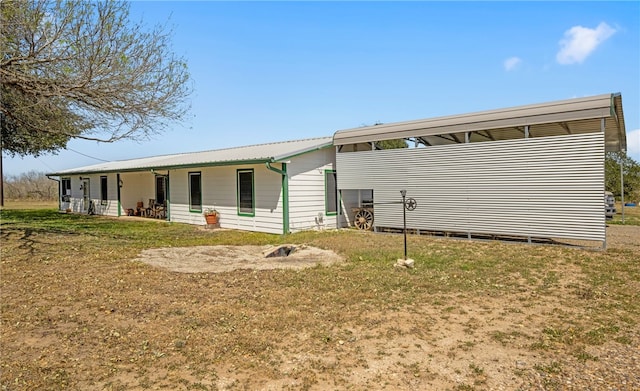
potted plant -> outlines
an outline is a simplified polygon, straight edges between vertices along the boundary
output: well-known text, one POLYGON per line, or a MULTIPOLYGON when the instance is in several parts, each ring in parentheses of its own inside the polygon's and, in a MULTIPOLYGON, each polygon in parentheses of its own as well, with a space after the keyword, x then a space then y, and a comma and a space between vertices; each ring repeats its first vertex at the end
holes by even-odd
POLYGON ((218 223, 219 216, 219 212, 214 208, 209 208, 205 209, 204 214, 207 224, 214 225, 218 223))

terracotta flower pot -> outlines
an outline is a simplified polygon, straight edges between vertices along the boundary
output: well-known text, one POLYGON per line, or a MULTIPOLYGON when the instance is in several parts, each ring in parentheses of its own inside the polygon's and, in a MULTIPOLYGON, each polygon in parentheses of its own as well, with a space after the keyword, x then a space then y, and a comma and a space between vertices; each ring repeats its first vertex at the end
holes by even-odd
POLYGON ((207 224, 214 225, 218 223, 218 217, 220 217, 216 214, 208 214, 210 215, 205 215, 205 217, 207 224))

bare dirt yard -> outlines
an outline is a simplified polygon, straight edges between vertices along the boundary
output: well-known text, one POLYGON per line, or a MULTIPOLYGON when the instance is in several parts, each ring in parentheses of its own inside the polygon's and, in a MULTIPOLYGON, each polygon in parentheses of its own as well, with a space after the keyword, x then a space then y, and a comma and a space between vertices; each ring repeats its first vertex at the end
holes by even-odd
POLYGON ((133 260, 177 272, 192 273, 211 272, 216 273, 246 269, 261 270, 284 269, 300 269, 320 265, 328 265, 345 260, 341 256, 330 250, 325 250, 304 245, 260 246, 245 245, 243 246, 220 245, 216 246, 166 247, 143 250, 138 258, 133 260), (281 247, 293 248, 292 252, 286 255, 275 255, 270 257, 266 256, 281 247))
POLYGON ((297 249, 285 258, 264 258, 267 251, 275 248, 274 237, 232 232, 210 232, 172 225, 128 222, 127 226, 96 218, 49 226, 31 217, 27 223, 3 223, 0 298, 2 304, 0 390, 72 389, 93 390, 640 390, 640 226, 609 226, 607 252, 575 248, 420 237, 409 237, 410 256, 416 260, 414 269, 393 267, 402 250, 401 235, 348 232, 305 233, 284 238, 297 249))
MULTIPOLYGON (((531 328, 545 328, 545 313, 562 312, 561 300, 545 299, 526 289, 516 295, 492 297, 464 297, 454 306, 446 307, 444 316, 441 306, 425 306, 419 311, 395 311, 392 316, 372 312, 369 322, 385 325, 384 338, 369 328, 351 328, 344 330, 344 338, 330 341, 334 346, 327 352, 295 354, 282 364, 285 373, 294 373, 298 366, 327 366, 337 373, 345 388, 364 389, 445 389, 449 388, 509 390, 516 389, 593 389, 640 390, 640 346, 596 346, 579 353, 570 370, 564 369, 563 383, 551 380, 563 370, 556 360, 539 361, 546 356, 537 351, 529 352, 521 350, 535 338, 528 333, 531 328), (529 387, 519 377, 533 368, 540 370, 528 377, 529 387), (516 303, 537 301, 522 308, 516 303), (416 316, 420 318, 422 327, 416 328, 416 316), (606 380, 617 379, 614 385, 606 380), (586 365, 587 357, 593 361, 586 365)), ((176 272, 196 273, 205 272, 216 273, 243 269, 266 270, 310 267, 318 264, 329 265, 344 260, 333 251, 304 246, 288 257, 266 258, 265 254, 277 246, 199 246, 182 248, 161 248, 146 250, 135 260, 176 272)), ((631 249, 640 254, 640 226, 618 226, 608 228, 608 247, 618 249, 631 249)), ((562 277, 563 287, 579 286, 580 272, 575 266, 565 265, 553 271, 562 277)), ((280 379, 256 387, 262 389, 305 388, 301 381, 280 379)), ((220 379, 218 386, 232 388, 239 378, 234 375, 220 379)), ((533 343, 550 344, 555 334, 565 332, 546 329, 549 336, 533 343)), ((556 296, 572 295, 571 289, 559 288, 554 291, 556 296)), ((324 389, 343 388, 329 383, 314 388, 324 389)), ((254 374, 247 374, 240 384, 248 383, 254 374)))

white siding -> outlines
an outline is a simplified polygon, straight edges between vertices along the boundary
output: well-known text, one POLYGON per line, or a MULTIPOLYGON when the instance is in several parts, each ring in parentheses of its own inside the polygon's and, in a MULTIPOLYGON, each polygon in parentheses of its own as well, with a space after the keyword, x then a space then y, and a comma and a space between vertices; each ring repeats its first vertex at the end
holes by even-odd
POLYGON ((224 166, 174 170, 170 171, 170 198, 170 215, 171 221, 193 224, 206 224, 202 211, 189 211, 189 195, 188 172, 200 172, 202 184, 202 209, 215 207, 220 213, 219 225, 223 228, 227 228, 272 233, 282 233, 282 215, 281 176, 268 170, 265 165, 254 165, 224 166), (255 216, 244 216, 238 214, 237 201, 237 169, 253 169, 254 179, 255 216))
POLYGON ((339 153, 337 157, 339 189, 373 189, 375 200, 375 225, 379 227, 402 227, 402 207, 398 204, 388 203, 401 201, 400 190, 407 189, 407 197, 416 198, 417 210, 407 212, 407 227, 425 230, 557 238, 568 238, 605 241, 605 224, 603 202, 604 180, 604 133, 587 134, 429 147, 425 148, 339 153))
MULTIPOLYGON (((175 170, 170 171, 170 213, 171 221, 193 224, 206 224, 202 212, 189 210, 188 172, 200 172, 202 183, 202 199, 203 209, 214 207, 220 212, 220 227, 227 228, 281 234, 283 230, 283 214, 282 175, 267 169, 264 164, 250 165, 225 166, 175 170), (237 202, 237 173, 238 169, 253 169, 254 177, 255 216, 243 216, 238 213, 237 202)), ((324 176, 325 170, 333 170, 335 166, 335 153, 333 147, 293 157, 287 164, 287 174, 289 178, 289 227, 292 232, 309 229, 336 228, 336 216, 325 215, 325 189, 324 176)), ((274 168, 281 169, 281 164, 273 163, 274 168)))
MULTIPOLYGON (((99 215, 118 216, 117 181, 116 174, 94 174, 92 175, 82 175, 82 179, 89 179, 89 195, 95 206, 95 213, 99 215), (101 201, 101 176, 107 176, 107 203, 103 205, 101 201)), ((65 176, 61 178, 71 178, 71 194, 69 202, 60 202, 60 210, 65 211, 68 209, 75 213, 86 213, 83 197, 83 190, 79 189, 82 184, 79 176, 65 176)))
POLYGON ((118 216, 118 197, 117 190, 118 192, 117 176, 114 172, 110 174, 104 174, 95 176, 95 180, 92 178, 92 185, 96 188, 91 190, 93 199, 94 197, 95 213, 99 215, 118 216), (107 199, 104 205, 102 203, 101 196, 102 192, 101 185, 101 177, 107 176, 107 199))
MULTIPOLYGON (((206 224, 203 214, 204 209, 215 207, 220 213, 219 223, 222 228, 236 229, 279 234, 283 234, 283 209, 282 176, 278 173, 267 169, 266 164, 253 164, 177 169, 160 172, 169 176, 168 195, 168 214, 170 221, 199 225, 206 224), (255 211, 253 216, 238 214, 237 171, 246 169, 253 170, 254 198, 255 211), (189 201, 189 172, 197 172, 201 173, 202 199, 202 210, 190 210, 189 201)), ((336 215, 326 215, 325 196, 325 170, 333 170, 335 166, 335 151, 333 147, 302 154, 293 158, 286 164, 289 183, 289 227, 291 231, 331 228, 336 226, 336 215)), ((121 214, 125 216, 125 209, 135 209, 137 202, 142 202, 144 207, 148 207, 149 199, 155 198, 155 174, 150 171, 120 173, 120 177, 123 182, 120 195, 121 199, 121 214)), ((90 178, 90 192, 98 214, 118 215, 117 173, 109 173, 108 178, 108 201, 106 205, 100 204, 100 174, 82 175, 90 178)), ((82 194, 78 177, 72 177, 72 199, 68 205, 75 212, 82 212, 82 194)), ((281 169, 281 163, 274 163, 273 168, 281 169)))
POLYGON ((289 211, 290 231, 294 232, 302 230, 336 228, 336 214, 326 214, 325 195, 325 170, 335 170, 335 149, 331 147, 292 158, 287 167, 287 173, 289 177, 289 211))

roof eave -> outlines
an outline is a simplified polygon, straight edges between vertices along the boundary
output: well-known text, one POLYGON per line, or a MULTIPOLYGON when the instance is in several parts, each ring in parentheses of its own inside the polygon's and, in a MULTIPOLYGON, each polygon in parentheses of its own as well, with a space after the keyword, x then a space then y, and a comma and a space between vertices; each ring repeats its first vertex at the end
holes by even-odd
POLYGON ((268 162, 282 162, 301 155, 312 152, 328 148, 334 145, 330 139, 328 141, 282 155, 239 160, 230 160, 210 162, 197 162, 185 164, 163 165, 149 165, 138 167, 114 169, 79 170, 75 169, 45 174, 48 176, 67 176, 85 174, 125 173, 126 172, 139 172, 155 170, 164 170, 185 169, 201 167, 229 166, 236 165, 261 164, 268 162))
MULTIPOLYGON (((459 132, 489 130, 495 129, 575 120, 610 117, 614 107, 613 100, 619 101, 619 118, 622 113, 621 97, 620 93, 614 93, 587 97, 507 108, 457 115, 400 122, 337 131, 334 135, 334 142, 335 146, 350 144, 376 141, 389 139, 440 135, 459 132)), ((622 117, 620 129, 625 129, 622 117)), ((624 130, 618 130, 619 138, 624 138, 619 133, 624 130)))
POLYGON ((334 141, 330 140, 322 144, 307 148, 281 155, 273 157, 270 162, 280 162, 285 161, 298 156, 324 149, 328 148, 333 146, 333 142, 334 141))
POLYGON ((82 174, 97 174, 114 173, 137 172, 160 170, 185 169, 191 168, 238 165, 259 164, 265 163, 269 161, 274 161, 273 158, 260 158, 258 159, 236 160, 213 162, 194 163, 175 165, 157 165, 141 167, 117 169, 99 170, 82 170, 64 171, 56 173, 48 173, 47 176, 66 176, 82 174))

